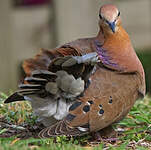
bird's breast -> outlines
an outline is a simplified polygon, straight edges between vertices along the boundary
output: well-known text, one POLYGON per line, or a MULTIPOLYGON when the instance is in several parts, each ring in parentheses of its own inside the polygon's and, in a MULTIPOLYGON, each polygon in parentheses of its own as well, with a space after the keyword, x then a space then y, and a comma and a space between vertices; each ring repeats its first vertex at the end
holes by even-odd
POLYGON ((89 87, 85 92, 85 96, 94 102, 90 110, 90 117, 89 115, 90 121, 90 129, 91 131, 98 130, 107 126, 112 123, 117 121, 123 118, 129 111, 133 105, 138 96, 138 90, 139 80, 138 80, 136 75, 132 74, 119 74, 113 71, 102 68, 99 68, 96 72, 92 77, 91 79, 91 83, 89 87), (96 122, 97 119, 97 124, 96 122))

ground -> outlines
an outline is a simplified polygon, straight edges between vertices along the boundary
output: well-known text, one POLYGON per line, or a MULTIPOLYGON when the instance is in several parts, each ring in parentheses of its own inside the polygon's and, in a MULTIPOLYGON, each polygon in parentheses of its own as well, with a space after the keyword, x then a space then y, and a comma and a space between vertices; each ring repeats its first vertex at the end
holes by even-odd
POLYGON ((37 118, 32 114, 31 105, 27 102, 20 102, 8 104, 3 103, 7 96, 3 92, 0 95, 0 150, 13 150, 20 149, 25 150, 29 149, 40 150, 48 150, 46 149, 59 150, 61 149, 66 150, 83 150, 87 149, 102 150, 102 149, 107 150, 122 150, 129 149, 146 150, 151 149, 151 98, 147 95, 144 100, 138 100, 125 119, 113 125, 113 128, 118 132, 118 136, 116 138, 108 139, 103 138, 100 144, 94 144, 90 143, 91 136, 89 135, 81 137, 75 139, 73 138, 61 137, 46 139, 41 139, 37 138, 37 134, 43 127, 39 122, 38 124, 37 118))

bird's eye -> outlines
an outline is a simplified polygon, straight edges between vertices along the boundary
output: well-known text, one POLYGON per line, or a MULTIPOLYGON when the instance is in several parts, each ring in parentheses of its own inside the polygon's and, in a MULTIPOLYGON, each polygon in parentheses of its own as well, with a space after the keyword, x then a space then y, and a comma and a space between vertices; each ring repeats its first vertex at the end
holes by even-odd
POLYGON ((118 14, 118 18, 120 15, 120 11, 118 14))
POLYGON ((99 14, 100 19, 102 19, 104 18, 100 15, 102 14, 99 14))

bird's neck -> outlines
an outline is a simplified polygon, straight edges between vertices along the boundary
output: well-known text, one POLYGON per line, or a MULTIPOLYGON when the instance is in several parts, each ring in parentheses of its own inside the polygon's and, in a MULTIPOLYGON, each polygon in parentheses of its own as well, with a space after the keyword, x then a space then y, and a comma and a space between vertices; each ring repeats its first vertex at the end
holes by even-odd
POLYGON ((102 54, 103 55, 107 56, 111 59, 107 60, 118 65, 121 70, 122 67, 122 72, 138 72, 143 76, 144 73, 143 70, 142 66, 134 50, 129 37, 127 33, 122 26, 119 26, 119 28, 117 32, 113 34, 112 34, 108 32, 103 32, 101 29, 97 37, 96 38, 98 42, 99 40, 101 47, 99 51, 98 49, 98 53, 102 54), (103 40, 103 45, 102 43, 103 40), (105 55, 104 53, 105 50, 105 55))
POLYGON ((105 31, 104 30, 100 28, 100 30, 96 38, 97 42, 98 40, 102 46, 103 47, 105 47, 109 53, 114 53, 115 56, 116 54, 121 57, 120 55, 121 55, 131 52, 129 51, 133 51, 133 48, 129 37, 127 33, 123 28, 122 26, 119 26, 118 30, 114 33, 105 31))
POLYGON ((130 42, 129 37, 127 33, 123 27, 121 26, 119 26, 117 31, 114 33, 110 31, 106 30, 108 29, 103 29, 101 26, 100 29, 96 38, 99 42, 100 41, 101 44, 102 42, 103 41, 108 41, 109 39, 116 40, 122 40, 119 38, 126 39, 130 42))
POLYGON ((96 38, 96 39, 99 43, 100 41, 101 48, 98 48, 97 53, 103 56, 100 58, 105 59, 104 64, 105 62, 109 68, 110 67, 116 70, 117 69, 119 68, 121 72, 126 73, 137 72, 141 77, 142 85, 140 91, 142 91, 142 93, 145 93, 145 84, 144 71, 142 65, 137 56, 134 50, 128 35, 126 31, 124 30, 122 26, 119 26, 119 28, 117 32, 113 34, 108 32, 103 32, 101 29, 96 38), (108 57, 109 59, 110 60, 106 60, 108 57), (102 57, 105 56, 105 58, 102 57), (114 68, 115 67, 117 68, 114 68))

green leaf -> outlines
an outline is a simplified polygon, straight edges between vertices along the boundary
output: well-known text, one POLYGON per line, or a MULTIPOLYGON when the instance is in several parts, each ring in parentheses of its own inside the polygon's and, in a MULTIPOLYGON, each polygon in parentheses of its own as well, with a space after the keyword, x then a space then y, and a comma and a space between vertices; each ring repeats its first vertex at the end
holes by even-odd
POLYGON ((5 128, 1 130, 0 129, 0 134, 2 134, 6 132, 7 131, 9 130, 5 128))

